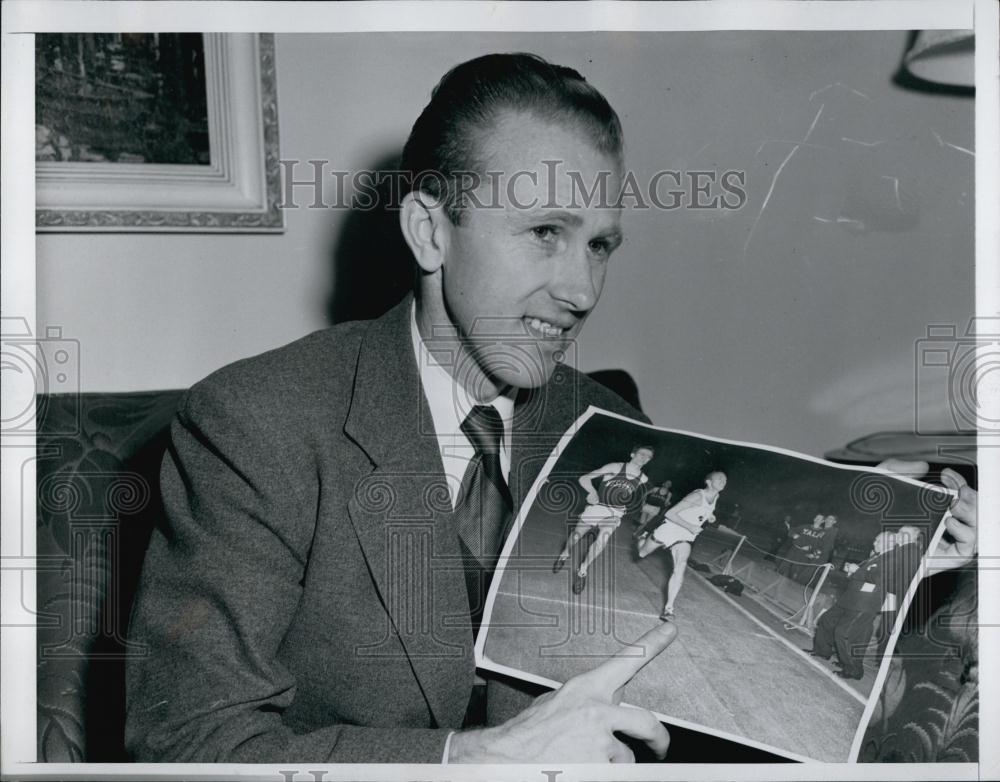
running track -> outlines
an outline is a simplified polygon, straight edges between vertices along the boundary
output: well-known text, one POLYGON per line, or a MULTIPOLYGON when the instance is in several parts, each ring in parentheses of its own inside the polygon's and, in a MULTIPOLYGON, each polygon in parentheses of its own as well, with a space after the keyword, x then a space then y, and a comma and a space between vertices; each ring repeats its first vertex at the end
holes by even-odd
MULTIPOLYGON (((864 704, 832 679, 828 671, 747 616, 723 592, 689 568, 681 595, 676 602, 678 637, 666 651, 644 668, 626 689, 623 702, 651 709, 670 719, 820 761, 846 762, 864 704)), ((515 554, 499 585, 484 654, 494 662, 560 682, 591 668, 619 648, 657 624, 668 571, 663 551, 634 563, 631 552, 631 528, 619 527, 601 557, 592 565, 586 590, 579 596, 571 594, 570 565, 555 575, 550 568, 565 539, 565 523, 562 517, 547 517, 534 511, 515 546, 515 554)))

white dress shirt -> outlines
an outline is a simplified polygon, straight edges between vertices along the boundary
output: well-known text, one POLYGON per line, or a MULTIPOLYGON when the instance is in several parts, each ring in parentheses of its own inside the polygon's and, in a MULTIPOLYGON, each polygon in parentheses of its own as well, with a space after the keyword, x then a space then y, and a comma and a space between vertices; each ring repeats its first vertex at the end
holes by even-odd
MULTIPOLYGON (((430 411, 453 507, 459 495, 462 481, 469 463, 475 454, 475 448, 461 428, 461 424, 476 404, 493 405, 502 420, 504 429, 500 450, 500 465, 505 481, 509 476, 511 461, 511 429, 514 407, 513 394, 501 394, 489 402, 481 402, 472 397, 455 379, 435 356, 435 346, 426 344, 418 332, 415 302, 411 312, 411 335, 421 383, 430 411)), ((447 352, 454 356, 457 338, 441 345, 441 355, 447 352)))
MULTIPOLYGON (((474 399, 435 357, 433 346, 428 347, 420 335, 416 319, 416 307, 415 302, 411 312, 411 337, 422 389, 429 406, 453 509, 456 503, 467 467, 475 453, 475 448, 461 428, 461 424, 476 404, 491 404, 500 416, 504 429, 500 445, 500 464, 504 479, 509 480, 514 401, 512 394, 502 394, 487 403, 474 399)), ((450 731, 443 749, 442 764, 448 764, 451 741, 455 731, 450 731)), ((447 345, 441 344, 442 354, 447 351, 453 355, 457 343, 449 339, 447 345)), ((482 685, 483 681, 477 674, 476 682, 482 685)))

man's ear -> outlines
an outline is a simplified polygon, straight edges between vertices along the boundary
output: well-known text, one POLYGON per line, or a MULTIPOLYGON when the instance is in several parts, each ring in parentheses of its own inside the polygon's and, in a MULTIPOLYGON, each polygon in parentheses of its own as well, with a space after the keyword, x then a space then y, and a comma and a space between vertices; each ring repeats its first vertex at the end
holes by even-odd
POLYGON ((402 198, 400 214, 400 224, 403 235, 416 261, 424 272, 432 273, 438 270, 444 263, 447 245, 447 228, 445 224, 449 219, 446 214, 443 203, 434 200, 433 197, 423 192, 412 191, 402 198))

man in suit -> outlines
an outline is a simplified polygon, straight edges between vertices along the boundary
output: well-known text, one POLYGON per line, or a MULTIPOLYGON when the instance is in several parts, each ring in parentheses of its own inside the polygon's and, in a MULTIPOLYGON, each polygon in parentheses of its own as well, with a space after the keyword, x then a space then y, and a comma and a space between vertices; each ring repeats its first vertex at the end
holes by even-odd
POLYGON ((875 538, 871 557, 858 565, 849 566, 849 578, 845 588, 835 604, 820 617, 815 631, 812 654, 828 659, 835 650, 842 669, 837 675, 842 678, 860 680, 864 675, 863 658, 874 631, 874 621, 881 615, 885 623, 887 615, 893 618, 918 570, 923 552, 918 528, 904 525, 895 534, 882 532, 875 538))
POLYGON ((845 569, 849 576, 848 580, 836 603, 823 613, 817 623, 811 654, 827 660, 835 651, 841 670, 836 673, 840 678, 860 680, 863 676, 863 653, 872 635, 874 619, 878 616, 885 599, 886 554, 892 544, 890 536, 880 533, 874 540, 870 557, 859 564, 848 564, 845 569))
POLYGON ((577 73, 528 55, 491 55, 459 65, 443 78, 407 140, 402 167, 422 175, 402 201, 399 223, 418 266, 415 293, 376 321, 347 323, 218 371, 188 391, 177 417, 161 475, 166 522, 151 540, 132 617, 130 637, 149 648, 148 656, 128 660, 126 744, 139 761, 366 762, 628 761, 633 756, 622 735, 644 743, 661 758, 670 739, 651 713, 617 706, 620 689, 637 670, 674 639, 673 627, 656 627, 625 652, 536 700, 497 681, 476 685, 472 647, 485 583, 502 533, 559 437, 591 403, 626 415, 640 415, 619 398, 559 362, 600 295, 609 256, 621 242, 620 209, 604 199, 582 203, 579 188, 607 187, 614 201, 622 173, 621 124, 606 100, 577 73), (473 483, 484 491, 480 516, 468 511, 473 483), (469 518, 480 524, 478 537, 467 532, 469 518), (476 183, 487 167, 496 177, 476 183))
POLYGON ((914 525, 904 525, 891 535, 891 543, 888 554, 886 568, 886 595, 881 610, 877 632, 878 642, 877 653, 880 659, 886 651, 896 617, 914 576, 917 572, 924 548, 924 538, 922 530, 914 525))

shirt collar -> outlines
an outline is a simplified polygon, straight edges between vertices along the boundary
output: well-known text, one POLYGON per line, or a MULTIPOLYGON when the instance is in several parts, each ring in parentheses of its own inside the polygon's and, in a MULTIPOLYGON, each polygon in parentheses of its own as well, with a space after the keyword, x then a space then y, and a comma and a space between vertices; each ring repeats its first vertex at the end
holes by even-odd
POLYGON ((461 429, 461 424, 474 406, 478 404, 488 404, 494 407, 500 416, 504 426, 503 448, 509 453, 511 431, 514 409, 514 399, 512 393, 501 394, 489 403, 481 403, 469 394, 438 361, 422 340, 416 321, 416 301, 411 310, 411 335, 421 383, 428 403, 438 439, 442 447, 452 442, 456 437, 463 441, 468 441, 461 429))

